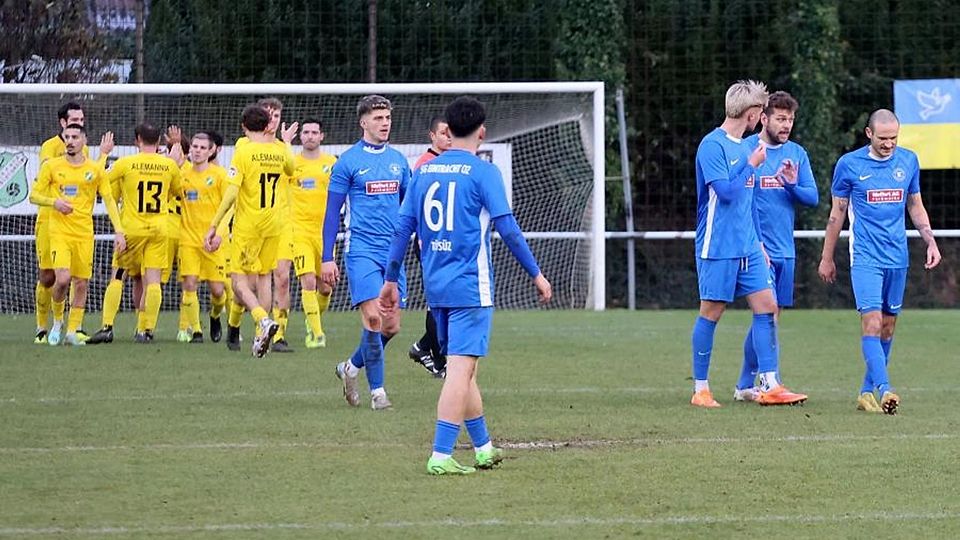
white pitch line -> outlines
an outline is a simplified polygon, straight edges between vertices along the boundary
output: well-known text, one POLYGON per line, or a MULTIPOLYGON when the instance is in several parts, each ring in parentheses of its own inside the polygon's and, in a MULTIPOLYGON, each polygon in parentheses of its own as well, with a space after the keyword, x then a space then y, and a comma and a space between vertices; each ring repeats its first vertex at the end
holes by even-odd
MULTIPOLYGON (((959 439, 960 434, 936 433, 928 434, 852 435, 798 435, 774 437, 696 437, 674 438, 590 439, 517 441, 501 441, 496 444, 504 449, 519 450, 550 450, 628 447, 635 446, 780 443, 807 443, 812 442, 839 443, 871 441, 912 440, 938 441, 959 439)), ((251 442, 163 443, 139 445, 84 445, 53 447, 0 447, 0 454, 36 454, 69 453, 188 451, 199 450, 228 451, 305 449, 356 448, 413 448, 413 445, 398 443, 317 441, 313 442, 251 442)))
MULTIPOLYGON (((210 401, 246 398, 296 398, 330 396, 340 396, 341 388, 332 388, 262 392, 202 393, 148 394, 112 395, 25 397, 0 397, 0 405, 72 403, 102 401, 210 401)), ((488 388, 483 390, 484 395, 564 394, 668 394, 685 393, 687 388, 671 387, 622 387, 610 388, 586 386, 582 387, 568 387, 512 388, 506 387, 488 388)), ((848 394, 855 397, 856 392, 848 388, 803 388, 810 394, 848 394)), ((953 391, 946 386, 942 388, 900 388, 899 392, 907 394, 943 391, 953 391)))
POLYGON ((271 523, 187 525, 147 525, 84 527, 71 528, 61 527, 0 527, 0 536, 71 535, 83 536, 116 535, 177 534, 210 532, 300 530, 324 530, 416 529, 444 527, 587 527, 626 526, 640 527, 721 525, 726 524, 760 524, 781 523, 824 524, 858 521, 875 521, 894 522, 948 520, 960 519, 960 512, 914 513, 867 512, 843 514, 811 514, 742 516, 681 515, 658 517, 611 517, 577 516, 548 519, 513 520, 501 518, 478 520, 446 519, 442 520, 365 522, 271 523))

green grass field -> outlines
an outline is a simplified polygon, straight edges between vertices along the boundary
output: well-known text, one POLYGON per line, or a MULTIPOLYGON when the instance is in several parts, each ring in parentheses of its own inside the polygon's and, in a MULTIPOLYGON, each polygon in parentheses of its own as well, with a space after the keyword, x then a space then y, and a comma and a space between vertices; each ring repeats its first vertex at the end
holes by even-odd
MULTIPOLYGON (((174 342, 174 314, 164 314, 157 343, 133 345, 131 318, 119 320, 119 343, 71 349, 32 345, 33 317, 3 317, 0 334, 0 537, 49 538, 326 538, 330 537, 501 538, 743 537, 760 534, 805 538, 955 538, 960 536, 960 408, 956 407, 958 322, 957 311, 907 311, 901 319, 890 374, 902 398, 901 414, 894 417, 855 412, 855 399, 862 373, 857 316, 854 311, 800 311, 787 313, 781 330, 783 375, 790 388, 811 394, 806 406, 769 408, 731 401, 748 313, 731 311, 718 328, 711 383, 724 408, 708 411, 690 407, 689 336, 694 314, 686 311, 605 312, 497 312, 490 357, 482 361, 480 376, 491 434, 509 453, 501 468, 461 479, 426 475, 439 383, 406 358, 406 349, 421 331, 423 312, 407 313, 404 331, 387 348, 387 389, 395 407, 391 412, 347 408, 332 366, 351 352, 360 331, 355 312, 328 315, 329 348, 317 353, 302 352, 302 314, 292 317, 290 335, 299 352, 255 360, 248 353, 229 353, 222 344, 187 345, 174 342)), ((458 456, 470 461, 464 432, 458 456)), ((100 314, 89 314, 85 326, 94 330, 100 314)))

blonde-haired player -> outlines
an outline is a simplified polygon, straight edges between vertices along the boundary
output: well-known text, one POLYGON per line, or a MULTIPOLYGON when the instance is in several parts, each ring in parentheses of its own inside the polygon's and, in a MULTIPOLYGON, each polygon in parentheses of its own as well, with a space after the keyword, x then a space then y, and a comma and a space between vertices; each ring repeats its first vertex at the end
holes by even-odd
MULTIPOLYGON (((35 227, 35 241, 38 266, 38 279, 35 291, 35 311, 37 319, 37 328, 34 343, 46 343, 47 328, 49 324, 49 315, 51 308, 51 298, 52 288, 55 282, 55 275, 50 258, 49 218, 51 209, 42 205, 38 210, 35 227)), ((57 134, 44 141, 40 147, 39 156, 40 165, 51 159, 65 155, 67 151, 62 132, 66 126, 72 124, 85 126, 85 116, 81 105, 72 101, 62 105, 58 111, 60 129, 57 134)), ((114 149, 113 133, 107 130, 101 138, 98 162, 103 169, 110 152, 114 149)), ((76 334, 82 341, 87 337, 79 327, 76 334)), ((89 158, 88 146, 84 145, 81 151, 84 157, 89 158)))
POLYGON ((112 195, 105 173, 99 163, 88 160, 83 152, 86 142, 85 128, 78 124, 68 124, 61 133, 67 155, 45 161, 30 195, 31 203, 55 209, 48 217, 51 265, 55 275, 52 297, 54 321, 46 340, 51 345, 59 345, 61 341, 73 345, 84 345, 77 335, 85 308, 87 285, 92 272, 94 248, 94 235, 92 215, 98 192, 102 198, 115 232, 114 246, 119 251, 123 251, 126 245, 117 207, 112 195), (65 302, 68 288, 72 285, 74 291, 66 333, 62 336, 65 302))
POLYGON ((162 300, 161 280, 163 271, 167 266, 167 231, 170 199, 181 190, 179 168, 173 159, 158 154, 162 130, 146 122, 135 127, 135 143, 139 150, 138 154, 122 157, 115 162, 108 175, 113 190, 122 202, 121 219, 127 235, 128 249, 116 258, 114 272, 104 300, 104 326, 90 340, 95 343, 110 342, 113 337, 112 327, 119 301, 110 295, 121 292, 121 270, 135 276, 141 276, 143 283, 143 296, 136 299, 142 315, 139 319, 135 340, 138 344, 152 342, 162 300))
MULTIPOLYGON (((228 187, 204 239, 206 250, 213 251, 219 247, 221 240, 218 229, 235 202, 236 212, 232 236, 233 250, 231 270, 236 303, 240 303, 248 309, 258 324, 259 332, 253 341, 252 354, 258 358, 266 354, 271 340, 279 328, 278 324, 270 318, 263 306, 271 306, 272 296, 270 286, 271 273, 276 266, 277 251, 281 230, 277 205, 277 186, 283 176, 294 173, 294 158, 288 147, 276 144, 275 136, 266 132, 270 119, 270 114, 259 105, 249 105, 242 112, 241 123, 249 142, 236 149, 228 175, 228 187)), ((228 330, 227 346, 232 350, 239 350, 239 321, 234 319, 232 306, 228 330)))
MULTIPOLYGON (((203 343, 203 334, 200 320, 198 286, 200 281, 207 281, 211 296, 210 329, 211 341, 218 342, 221 334, 220 317, 226 304, 225 283, 225 246, 208 253, 204 248, 204 235, 219 207, 228 184, 226 170, 209 162, 214 149, 211 138, 207 133, 198 132, 192 138, 189 151, 190 160, 182 166, 182 194, 179 257, 178 267, 182 282, 181 319, 185 321, 188 331, 182 328, 177 341, 203 343), (183 332, 191 332, 185 339, 180 339, 183 332)), ((222 238, 226 236, 227 216, 222 223, 217 235, 222 238)), ((232 209, 227 213, 232 216, 232 209)))
POLYGON ((296 156, 296 168, 290 187, 290 199, 292 214, 293 244, 293 258, 294 268, 301 284, 301 298, 307 325, 306 349, 324 347, 326 343, 321 317, 329 305, 332 287, 316 278, 322 264, 323 244, 324 240, 319 233, 322 229, 326 208, 327 190, 332 169, 336 160, 334 156, 321 152, 319 147, 324 137, 322 122, 312 117, 302 121, 300 135, 303 152, 296 156))

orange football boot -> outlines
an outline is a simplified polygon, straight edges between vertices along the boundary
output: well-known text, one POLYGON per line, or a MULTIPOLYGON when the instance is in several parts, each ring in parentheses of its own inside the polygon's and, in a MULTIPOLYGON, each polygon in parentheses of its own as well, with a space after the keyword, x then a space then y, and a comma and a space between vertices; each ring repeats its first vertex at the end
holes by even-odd
POLYGON ((706 408, 718 408, 722 406, 713 398, 712 393, 709 389, 704 389, 694 393, 690 403, 694 406, 706 408))
POLYGON ((782 405, 794 405, 802 403, 807 400, 808 396, 804 394, 794 393, 790 391, 783 385, 779 385, 769 391, 761 391, 757 401, 761 406, 782 405))

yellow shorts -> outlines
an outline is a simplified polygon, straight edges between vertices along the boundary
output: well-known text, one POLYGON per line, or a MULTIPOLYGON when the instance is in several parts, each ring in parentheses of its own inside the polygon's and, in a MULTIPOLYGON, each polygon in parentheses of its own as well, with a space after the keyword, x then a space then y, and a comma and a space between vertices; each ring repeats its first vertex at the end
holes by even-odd
POLYGON ((141 275, 147 269, 158 269, 163 270, 167 268, 167 261, 168 251, 167 240, 166 236, 152 237, 128 236, 126 240, 126 250, 114 256, 114 266, 124 269, 132 276, 141 275))
MULTIPOLYGON (((179 237, 167 236, 167 265, 162 269, 161 276, 161 282, 166 284, 173 272, 174 264, 178 260, 177 256, 179 245, 179 237)), ((178 274, 178 281, 182 281, 182 277, 178 274)))
POLYGON ((35 244, 38 267, 41 270, 46 270, 53 269, 51 257, 51 248, 49 230, 49 221, 35 224, 35 244))
POLYGON ((293 233, 292 228, 289 226, 284 226, 279 237, 279 241, 277 253, 277 260, 285 260, 292 261, 294 256, 293 241, 293 233))
POLYGON ((295 272, 298 277, 308 273, 318 274, 322 263, 322 243, 318 235, 314 236, 301 235, 296 238, 293 248, 294 255, 293 260, 295 272))
POLYGON ((50 246, 51 268, 58 269, 69 269, 72 278, 87 279, 91 278, 94 252, 94 238, 84 239, 67 238, 61 237, 56 239, 51 239, 50 246))
POLYGON ((180 246, 178 263, 180 280, 185 276, 197 276, 201 281, 216 282, 225 282, 226 276, 225 270, 224 251, 222 247, 212 254, 201 247, 189 246, 180 246))
POLYGON ((250 237, 235 235, 232 240, 231 272, 242 274, 257 274, 261 275, 270 273, 276 268, 279 236, 263 237, 250 237))

